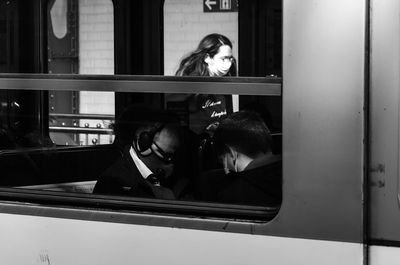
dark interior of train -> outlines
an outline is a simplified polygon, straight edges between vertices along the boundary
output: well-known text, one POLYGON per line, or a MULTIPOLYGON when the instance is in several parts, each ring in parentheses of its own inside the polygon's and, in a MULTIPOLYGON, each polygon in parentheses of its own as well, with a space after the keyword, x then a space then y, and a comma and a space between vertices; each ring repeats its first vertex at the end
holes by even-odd
MULTIPOLYGON (((19 187, 79 192, 91 192, 94 183, 103 172, 122 156, 123 146, 129 145, 132 140, 129 136, 117 138, 115 124, 125 124, 124 131, 130 133, 129 122, 123 120, 128 109, 147 109, 151 111, 169 111, 178 117, 180 125, 186 129, 193 125, 190 121, 190 106, 176 102, 166 102, 167 93, 138 93, 116 92, 112 98, 114 102, 112 114, 84 112, 82 105, 85 89, 78 87, 76 91, 22 90, 0 89, 0 166, 1 170, 0 187, 19 187), (67 184, 81 182, 81 187, 67 184)), ((84 46, 78 40, 84 36, 79 34, 79 24, 84 21, 79 10, 84 10, 77 0, 58 1, 54 0, 10 0, 0 2, 0 74, 82 74, 83 65, 80 50, 84 46), (57 7, 62 11, 63 5, 67 15, 67 37, 59 38, 55 32, 56 25, 53 21, 53 8, 57 7)), ((166 0, 146 1, 113 0, 111 4, 113 8, 113 75, 165 75, 165 10, 166 0)), ((240 2, 237 13, 237 35, 238 77, 267 77, 280 79, 282 75, 282 0, 247 0, 240 2)), ((235 110, 251 110, 259 113, 272 134, 273 142, 273 153, 279 156, 281 152, 282 124, 282 101, 280 96, 240 95, 235 103, 232 95, 195 94, 191 98, 222 97, 227 100, 228 112, 235 110)), ((191 178, 191 185, 201 185, 195 177, 205 170, 221 169, 221 163, 215 155, 206 134, 193 143, 189 135, 184 136, 186 151, 179 154, 181 163, 174 169, 191 178), (194 151, 195 157, 188 158, 188 153, 194 151)), ((193 186, 187 192, 179 191, 180 199, 197 200, 193 186)), ((101 104, 100 100, 93 99, 94 104, 101 104)))

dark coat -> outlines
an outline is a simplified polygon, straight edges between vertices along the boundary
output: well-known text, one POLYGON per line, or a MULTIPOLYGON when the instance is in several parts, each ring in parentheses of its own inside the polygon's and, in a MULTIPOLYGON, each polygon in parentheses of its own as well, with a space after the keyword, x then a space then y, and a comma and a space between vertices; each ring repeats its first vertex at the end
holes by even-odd
POLYGON ((160 186, 155 186, 143 178, 136 166, 129 153, 129 148, 125 148, 123 157, 117 161, 102 174, 96 184, 93 193, 98 194, 128 196, 152 198, 163 199, 176 199, 173 193, 170 189, 160 186))
POLYGON ((282 161, 275 161, 275 162, 265 165, 254 167, 251 166, 247 169, 241 172, 232 172, 226 175, 223 172, 223 170, 217 170, 210 172, 205 176, 203 181, 199 199, 209 201, 237 204, 275 207, 280 206, 282 199, 282 161))
POLYGON ((204 133, 208 130, 208 126, 214 123, 219 121, 227 116, 227 114, 232 112, 232 106, 228 104, 233 100, 228 101, 229 96, 219 95, 208 95, 198 95, 189 98, 189 124, 191 130, 198 134, 204 133), (190 107, 190 106, 194 105, 194 107, 190 107))
POLYGON ((239 172, 230 173, 226 175, 220 189, 217 193, 217 201, 221 202, 250 205, 271 206, 280 206, 282 199, 282 165, 281 161, 277 161, 277 162, 259 167, 246 170, 239 172))

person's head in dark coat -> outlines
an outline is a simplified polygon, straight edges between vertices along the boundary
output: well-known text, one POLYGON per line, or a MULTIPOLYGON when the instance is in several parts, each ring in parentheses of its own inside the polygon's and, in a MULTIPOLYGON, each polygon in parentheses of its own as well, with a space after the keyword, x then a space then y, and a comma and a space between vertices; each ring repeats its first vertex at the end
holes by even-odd
POLYGON ((224 167, 226 172, 231 171, 239 172, 245 170, 250 163, 256 159, 272 157, 271 142, 272 142, 270 132, 260 115, 254 112, 248 111, 240 111, 233 113, 223 120, 220 123, 214 134, 213 140, 216 152, 223 162, 224 167))
POLYGON ((121 149, 125 148, 129 146, 133 147, 138 156, 153 173, 158 173, 167 177, 172 173, 174 167, 176 154, 182 145, 182 132, 179 118, 173 113, 168 111, 152 110, 143 108, 129 107, 117 120, 114 126, 115 136, 114 144, 121 149))

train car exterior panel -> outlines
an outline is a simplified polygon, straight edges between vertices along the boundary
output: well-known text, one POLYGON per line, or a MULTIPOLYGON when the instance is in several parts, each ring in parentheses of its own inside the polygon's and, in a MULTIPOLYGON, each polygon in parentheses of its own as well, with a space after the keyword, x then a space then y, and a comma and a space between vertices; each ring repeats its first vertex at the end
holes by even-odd
POLYGON ((88 221, 32 216, 22 216, 16 219, 14 215, 0 214, 0 231, 3 236, 11 240, 1 242, 0 255, 4 264, 73 264, 78 265, 95 264, 99 265, 106 264, 177 264, 227 264, 249 265, 270 264, 284 265, 291 264, 340 264, 347 265, 361 264, 362 244, 314 240, 285 238, 266 236, 257 236, 245 234, 226 233, 173 228, 165 228, 142 225, 132 225, 113 223, 88 221), (23 253, 16 252, 15 249, 20 249, 23 253))
POLYGON ((400 41, 399 37, 400 27, 400 21, 399 16, 400 6, 398 1, 372 1, 371 30, 371 123, 371 163, 370 167, 371 193, 371 237, 376 239, 395 240, 400 241, 400 231, 397 227, 400 221, 399 200, 398 202, 399 182, 399 104, 400 100, 399 91, 400 81, 399 77, 400 71, 400 41))
POLYGON ((363 226, 362 192, 364 148, 363 143, 364 124, 363 103, 365 85, 364 80, 365 62, 364 58, 366 9, 365 1, 290 1, 284 1, 283 53, 283 159, 284 203, 276 224, 292 228, 296 232, 300 231, 307 237, 324 236, 325 231, 330 231, 336 240, 362 242, 363 226), (288 225, 295 218, 297 223, 288 225))
POLYGON ((370 255, 369 264, 376 265, 399 264, 400 262, 400 252, 398 248, 396 247, 370 246, 370 255))

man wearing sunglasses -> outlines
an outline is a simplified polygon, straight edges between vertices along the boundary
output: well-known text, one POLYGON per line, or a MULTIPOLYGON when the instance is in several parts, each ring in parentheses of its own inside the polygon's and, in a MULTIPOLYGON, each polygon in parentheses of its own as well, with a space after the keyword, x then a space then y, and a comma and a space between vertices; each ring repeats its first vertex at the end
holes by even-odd
POLYGON ((142 123, 143 125, 137 127, 133 133, 134 137, 130 144, 125 147, 123 151, 123 157, 106 170, 97 182, 93 192, 99 194, 120 195, 163 199, 175 199, 174 193, 165 184, 168 178, 173 174, 175 165, 175 155, 181 144, 181 130, 179 123, 168 120, 161 120, 159 115, 158 118, 151 117, 143 124, 144 121, 132 121, 135 123, 142 123))

